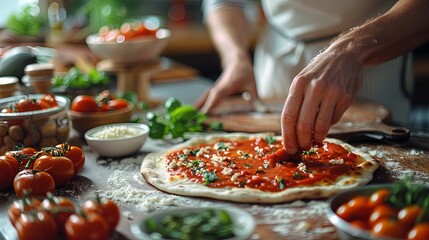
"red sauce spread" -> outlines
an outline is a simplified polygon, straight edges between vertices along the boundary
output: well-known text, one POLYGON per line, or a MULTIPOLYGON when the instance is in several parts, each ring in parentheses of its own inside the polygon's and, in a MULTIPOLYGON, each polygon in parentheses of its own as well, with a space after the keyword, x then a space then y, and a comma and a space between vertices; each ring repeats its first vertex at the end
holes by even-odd
POLYGON ((203 144, 173 152, 166 156, 167 160, 166 165, 170 175, 182 177, 214 188, 237 187, 241 188, 248 187, 270 192, 277 192, 291 187, 320 184, 333 182, 338 177, 355 168, 357 164, 357 156, 337 144, 326 143, 322 146, 315 146, 311 149, 294 155, 288 155, 282 146, 281 141, 269 138, 257 138, 249 140, 233 140, 223 139, 211 144, 203 144))

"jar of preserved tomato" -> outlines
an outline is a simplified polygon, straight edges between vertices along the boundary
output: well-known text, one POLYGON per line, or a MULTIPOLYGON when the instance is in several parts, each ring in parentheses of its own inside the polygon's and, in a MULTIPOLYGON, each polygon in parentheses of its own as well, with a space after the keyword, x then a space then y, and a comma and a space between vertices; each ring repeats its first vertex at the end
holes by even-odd
POLYGON ((68 112, 70 101, 67 97, 61 96, 53 96, 56 102, 56 106, 46 107, 40 110, 16 112, 15 108, 19 102, 28 99, 32 101, 37 101, 43 98, 45 94, 31 94, 16 96, 0 99, 0 154, 13 149, 17 146, 33 147, 37 149, 44 147, 56 145, 67 141, 69 136, 70 128, 70 121, 68 116, 68 112))

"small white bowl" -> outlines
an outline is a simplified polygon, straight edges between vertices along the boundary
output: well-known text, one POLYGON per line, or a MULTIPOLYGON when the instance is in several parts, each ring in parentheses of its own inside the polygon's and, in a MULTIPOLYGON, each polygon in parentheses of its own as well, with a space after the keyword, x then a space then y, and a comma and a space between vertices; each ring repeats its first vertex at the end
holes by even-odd
POLYGON ((224 210, 228 213, 232 221, 236 226, 233 231, 234 231, 235 236, 231 238, 227 238, 227 240, 245 240, 250 238, 253 233, 255 229, 256 224, 253 216, 246 211, 242 209, 234 207, 221 208, 215 207, 189 207, 185 208, 176 208, 160 211, 145 215, 137 219, 131 226, 131 232, 139 239, 151 240, 155 240, 147 231, 145 224, 144 224, 147 219, 152 218, 157 222, 161 222, 166 216, 176 215, 185 216, 195 213, 200 213, 206 210, 210 209, 215 211, 224 210))
POLYGON ((101 156, 106 157, 112 157, 112 158, 128 156, 133 154, 139 151, 147 139, 149 134, 149 128, 147 125, 138 123, 117 123, 111 124, 103 125, 93 128, 85 132, 84 136, 86 141, 89 146, 101 156), (121 134, 114 134, 119 132, 123 134, 125 130, 130 130, 134 133, 131 135, 125 136, 121 134))
POLYGON ((155 36, 146 36, 128 40, 120 43, 114 42, 105 42, 100 40, 100 36, 96 34, 89 35, 86 39, 86 42, 90 50, 96 55, 104 59, 109 59, 116 63, 124 64, 133 63, 158 59, 163 51, 166 47, 171 34, 170 30, 162 28, 158 29, 155 36))

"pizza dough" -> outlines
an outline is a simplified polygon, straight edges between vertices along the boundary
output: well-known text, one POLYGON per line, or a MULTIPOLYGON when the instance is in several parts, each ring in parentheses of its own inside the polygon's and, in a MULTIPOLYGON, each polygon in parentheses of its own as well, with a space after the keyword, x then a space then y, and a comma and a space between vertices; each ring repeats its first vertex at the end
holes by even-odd
MULTIPOLYGON (((175 154, 180 157, 190 156, 192 150, 209 149, 219 148, 219 143, 230 141, 243 141, 254 140, 262 144, 268 137, 277 141, 277 147, 281 150, 281 137, 267 134, 226 133, 193 138, 172 148, 161 152, 148 154, 142 161, 141 172, 145 180, 156 188, 166 192, 185 196, 204 197, 243 203, 279 203, 302 199, 312 199, 325 198, 344 190, 363 185, 371 181, 378 164, 371 156, 350 145, 338 139, 327 138, 324 142, 324 146, 315 146, 311 149, 313 156, 332 156, 326 152, 329 146, 340 145, 344 159, 340 155, 333 159, 324 159, 313 161, 310 156, 300 162, 289 163, 285 165, 293 165, 292 170, 308 179, 304 181, 296 181, 289 179, 291 174, 280 179, 299 183, 291 186, 281 186, 275 191, 268 190, 261 187, 249 187, 245 185, 214 187, 210 186, 217 180, 202 182, 201 178, 186 177, 186 174, 177 174, 177 172, 184 171, 197 161, 184 163, 176 159, 168 159, 169 154, 175 154), (354 167, 330 180, 323 179, 317 182, 311 182, 312 177, 318 176, 318 169, 306 171, 304 161, 308 164, 324 161, 321 165, 327 175, 344 164, 344 160, 351 155, 356 156, 354 167), (310 184, 300 184, 310 180, 310 184)), ((243 150, 232 147, 218 154, 224 156, 220 159, 228 159, 230 164, 238 164, 237 152, 242 154, 243 150), (235 160, 230 160, 227 156, 235 153, 235 160)), ((230 185, 233 181, 234 175, 227 171, 225 166, 222 171, 218 170, 215 174, 231 175, 230 185)), ((195 159, 206 157, 210 160, 209 154, 202 154, 195 159)), ((258 161, 269 162, 264 154, 258 161)), ((239 169, 235 166, 235 171, 239 174, 247 169, 239 169)), ((274 149, 274 144, 263 143, 268 146, 274 149)), ((202 173, 193 171, 191 175, 197 175, 202 173)), ((276 163, 272 168, 283 166, 276 163)), ((255 147, 258 153, 264 151, 255 147)), ((253 175, 258 175, 258 168, 253 175)), ((246 176, 251 179, 259 177, 246 176)), ((265 171, 258 167, 262 174, 265 171)), ((247 154, 252 157, 257 154, 247 154)), ((204 169, 200 165, 199 170, 204 169)), ((275 157, 271 159, 280 159, 275 157)), ((208 162, 206 166, 212 163, 208 162)))

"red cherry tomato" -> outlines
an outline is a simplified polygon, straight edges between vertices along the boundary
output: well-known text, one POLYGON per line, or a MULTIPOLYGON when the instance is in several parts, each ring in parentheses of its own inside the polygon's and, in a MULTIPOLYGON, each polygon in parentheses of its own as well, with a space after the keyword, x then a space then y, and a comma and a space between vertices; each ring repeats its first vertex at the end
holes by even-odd
POLYGON ((96 112, 98 107, 94 97, 86 95, 79 95, 73 99, 71 106, 71 110, 73 111, 80 112, 96 112))
POLYGON ((49 192, 53 193, 55 190, 55 182, 52 176, 45 172, 39 172, 28 169, 25 169, 18 173, 15 178, 13 184, 14 189, 19 199, 22 197, 25 190, 31 191, 31 196, 35 196, 46 197, 47 193, 49 192))
POLYGON ((369 204, 372 209, 381 204, 385 203, 387 200, 390 194, 390 190, 386 189, 379 189, 370 195, 369 200, 369 204))
POLYGON ((107 222, 109 224, 110 232, 114 231, 120 219, 120 211, 118 206, 111 200, 102 201, 100 198, 97 197, 93 200, 88 200, 83 204, 82 209, 86 214, 92 213, 96 213, 101 215, 107 222))
POLYGON ((104 103, 100 105, 97 110, 99 112, 105 112, 110 111, 112 110, 110 106, 107 105, 109 104, 104 103))
POLYGON ((19 150, 9 151, 4 154, 5 156, 9 156, 12 157, 17 160, 18 164, 19 164, 18 171, 23 170, 26 165, 28 161, 33 155, 37 153, 37 150, 34 148, 30 147, 26 147, 19 150))
POLYGON ((26 98, 18 101, 17 105, 16 103, 16 108, 17 112, 21 112, 36 111, 41 110, 44 108, 34 99, 26 98))
POLYGON ((0 191, 3 190, 9 189, 13 186, 13 182, 17 172, 14 168, 9 162, 4 160, 0 160, 0 191))
POLYGON ((54 107, 58 106, 58 104, 56 100, 54 95, 52 94, 45 94, 45 95, 36 101, 45 109, 54 107))
POLYGON ((389 218, 385 218, 380 220, 372 227, 371 232, 372 235, 378 237, 388 237, 399 238, 403 238, 405 237, 407 233, 407 229, 402 225, 395 220, 389 218))
POLYGON ((408 233, 406 239, 411 240, 425 240, 429 239, 429 222, 425 222, 423 223, 419 223, 414 226, 408 233))
POLYGON ((35 210, 41 208, 41 203, 38 199, 34 198, 30 198, 24 197, 23 199, 14 201, 9 207, 8 212, 8 216, 11 223, 15 226, 15 224, 18 219, 21 215, 23 213, 35 210))
POLYGON ((61 148, 65 148, 64 149, 66 152, 64 156, 68 158, 73 162, 74 168, 74 175, 76 175, 83 167, 85 163, 85 157, 84 153, 82 149, 76 146, 74 146, 67 144, 60 144, 55 147, 61 148))
POLYGON ((71 215, 68 219, 65 224, 65 230, 68 240, 79 240, 83 239, 90 240, 103 240, 108 239, 110 229, 108 224, 106 220, 100 215, 95 213, 86 214, 86 217, 76 214, 71 215))
POLYGON ((17 160, 14 157, 3 155, 1 156, 0 157, 0 161, 3 161, 1 160, 7 161, 15 170, 17 174, 19 168, 19 164, 17 160))
POLYGON ((55 240, 57 233, 57 227, 54 220, 47 212, 41 211, 37 211, 37 212, 21 214, 21 215, 16 222, 15 226, 18 236, 19 240, 55 240))
POLYGON ((112 99, 107 102, 108 105, 111 109, 116 110, 120 109, 125 108, 128 106, 128 101, 124 99, 112 99))
POLYGON ((373 209, 373 210, 369 218, 369 222, 370 226, 374 226, 377 222, 383 219, 396 218, 398 212, 399 211, 391 206, 392 205, 386 204, 382 204, 377 206, 373 209))
POLYGON ((62 186, 71 180, 75 173, 73 162, 68 158, 64 156, 57 156, 44 155, 39 157, 34 161, 33 166, 33 170, 43 171, 51 175, 55 182, 55 186, 58 187, 62 186))
POLYGON ((349 222, 353 220, 361 220, 366 221, 371 213, 371 211, 368 204, 368 200, 366 196, 360 196, 354 198, 347 202, 343 204, 336 210, 336 214, 344 220, 349 222))
POLYGON ((61 233, 65 231, 65 224, 68 218, 74 213, 76 209, 76 205, 68 198, 62 197, 56 197, 50 194, 49 193, 48 198, 47 198, 43 200, 42 205, 43 209, 51 213, 57 225, 58 231, 59 232, 61 233))
POLYGON ((418 205, 413 205, 405 207, 399 211, 397 217, 399 222, 408 228, 412 227, 415 223, 416 225, 416 220, 419 218, 420 214, 423 214, 423 208, 418 205))
POLYGON ((364 230, 369 230, 369 225, 367 221, 359 220, 354 220, 349 223, 354 227, 364 230))

